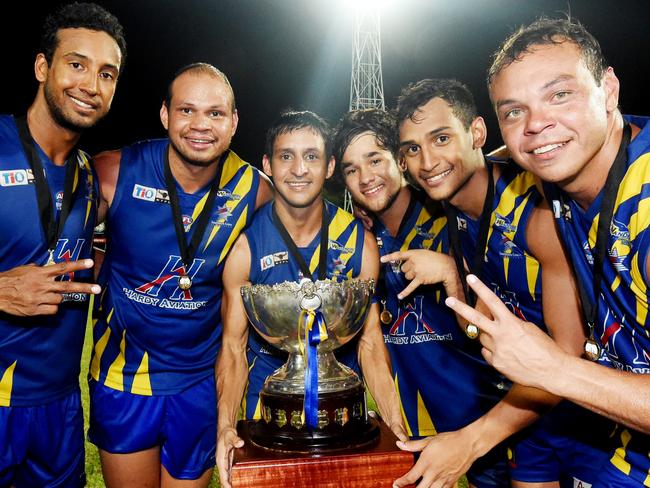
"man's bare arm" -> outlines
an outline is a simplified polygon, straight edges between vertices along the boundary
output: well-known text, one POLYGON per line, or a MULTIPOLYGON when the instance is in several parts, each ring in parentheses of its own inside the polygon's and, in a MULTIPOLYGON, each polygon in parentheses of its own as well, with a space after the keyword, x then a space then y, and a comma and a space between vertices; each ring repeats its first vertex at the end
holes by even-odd
POLYGON ((98 223, 104 222, 108 209, 111 205, 114 197, 119 173, 121 155, 121 151, 117 150, 115 151, 107 151, 100 153, 93 157, 93 164, 97 173, 98 177, 100 192, 98 210, 98 223))
POLYGON ((265 174, 260 172, 260 185, 257 193, 255 207, 255 211, 266 203, 273 199, 274 195, 274 188, 269 178, 265 174))
POLYGON ((218 403, 217 463, 221 484, 225 488, 230 487, 230 474, 234 448, 243 446, 243 440, 238 437, 236 430, 237 417, 248 378, 248 368, 246 354, 248 334, 248 323, 240 291, 241 287, 249 284, 250 250, 246 237, 242 233, 235 243, 225 263, 223 274, 223 292, 221 309, 223 326, 222 345, 216 364, 216 375, 218 403))
POLYGON ((647 407, 650 403, 650 375, 636 374, 605 367, 599 364, 570 355, 561 348, 549 337, 532 324, 521 320, 509 311, 492 291, 471 274, 467 282, 488 307, 492 318, 488 317, 455 299, 448 299, 448 306, 479 327, 483 338, 483 354, 490 364, 514 381, 544 390, 577 403, 591 410, 637 430, 650 434, 650 417, 647 413, 647 407))
MULTIPOLYGON (((358 346, 358 357, 365 380, 384 420, 399 439, 404 440, 408 439, 403 422, 396 389, 393 381, 389 355, 384 343, 380 326, 378 304, 372 304, 362 331, 358 346)), ((375 238, 366 230, 364 237, 363 262, 359 279, 377 279, 379 271, 379 257, 375 238)))

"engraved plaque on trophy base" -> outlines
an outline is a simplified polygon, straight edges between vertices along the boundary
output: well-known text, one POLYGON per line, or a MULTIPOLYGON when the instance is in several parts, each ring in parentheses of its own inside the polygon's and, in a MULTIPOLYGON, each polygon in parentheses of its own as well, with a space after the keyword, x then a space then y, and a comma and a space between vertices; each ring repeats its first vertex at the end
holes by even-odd
POLYGON ((302 413, 304 397, 298 394, 275 394, 263 391, 260 396, 261 402, 262 419, 249 423, 249 435, 252 442, 263 448, 289 452, 318 453, 369 447, 378 441, 379 430, 377 422, 368 417, 363 384, 355 388, 337 392, 318 393, 318 428, 310 429, 305 425, 302 413))

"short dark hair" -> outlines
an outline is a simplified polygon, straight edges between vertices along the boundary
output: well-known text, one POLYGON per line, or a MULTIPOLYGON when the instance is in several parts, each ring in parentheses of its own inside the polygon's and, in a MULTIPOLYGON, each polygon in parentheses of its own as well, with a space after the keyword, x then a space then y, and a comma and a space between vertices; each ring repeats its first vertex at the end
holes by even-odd
POLYGON ((478 114, 473 95, 466 85, 455 79, 424 79, 410 84, 402 90, 397 100, 397 106, 395 111, 398 123, 400 124, 407 119, 415 120, 418 109, 434 98, 440 98, 449 104, 453 113, 461 122, 466 129, 470 128, 471 124, 478 114))
POLYGON ((104 32, 114 39, 121 51, 120 73, 122 71, 126 61, 127 51, 123 28, 116 17, 102 7, 94 3, 82 3, 77 2, 63 5, 46 17, 43 25, 39 51, 44 54, 47 64, 51 65, 53 56, 59 44, 58 31, 64 29, 80 28, 104 32))
POLYGON ((167 87, 166 97, 164 101, 165 105, 169 108, 173 92, 173 84, 180 76, 186 73, 199 74, 206 74, 222 80, 230 91, 232 101, 231 108, 234 114, 236 107, 234 91, 226 75, 221 70, 208 63, 200 62, 196 62, 184 66, 175 72, 167 87))
POLYGON ((599 86, 608 64, 602 53, 600 45, 593 35, 589 33, 579 21, 570 18, 560 19, 554 19, 542 17, 527 26, 522 26, 513 34, 506 39, 493 55, 493 61, 488 71, 487 82, 489 87, 495 77, 505 68, 531 50, 535 46, 560 44, 564 42, 570 42, 576 45, 580 50, 583 59, 599 86))
POLYGON ((322 117, 311 111, 294 111, 289 109, 281 113, 279 117, 275 120, 266 132, 265 152, 268 157, 272 159, 274 142, 279 135, 288 133, 305 128, 309 128, 322 137, 325 145, 325 158, 329 159, 331 152, 330 136, 331 130, 329 125, 322 117))
POLYGON ((372 108, 351 111, 347 113, 342 117, 333 131, 332 138, 332 151, 338 166, 342 162, 343 155, 354 138, 366 132, 370 132, 375 138, 379 146, 388 151, 392 154, 397 162, 400 148, 398 132, 397 121, 394 115, 385 110, 372 108))

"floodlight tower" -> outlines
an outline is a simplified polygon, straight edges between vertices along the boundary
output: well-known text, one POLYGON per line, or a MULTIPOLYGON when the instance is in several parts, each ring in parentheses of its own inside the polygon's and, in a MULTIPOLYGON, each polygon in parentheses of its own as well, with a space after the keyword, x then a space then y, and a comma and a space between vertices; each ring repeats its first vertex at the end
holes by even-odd
MULTIPOLYGON (((354 5, 354 21, 352 57, 351 86, 349 108, 351 110, 370 108, 385 108, 381 60, 380 25, 380 2, 357 1, 354 5)), ((352 211, 352 201, 349 192, 345 190, 344 207, 347 211, 352 211)))

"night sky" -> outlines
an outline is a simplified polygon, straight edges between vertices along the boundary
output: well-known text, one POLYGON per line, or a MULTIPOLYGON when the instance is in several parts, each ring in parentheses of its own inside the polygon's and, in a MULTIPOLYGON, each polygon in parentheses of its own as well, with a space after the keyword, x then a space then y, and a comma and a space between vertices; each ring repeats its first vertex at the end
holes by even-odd
MULTIPOLYGON (((333 123, 346 111, 349 103, 352 31, 351 11, 346 0, 98 0, 100 4, 116 15, 125 27, 129 56, 108 118, 82 137, 82 147, 90 152, 118 148, 137 140, 164 136, 158 113, 170 77, 180 66, 197 61, 210 62, 226 72, 234 88, 241 121, 232 148, 243 158, 259 166, 266 127, 282 108, 312 109, 333 123)), ((395 0, 382 10, 382 60, 386 104, 391 108, 402 86, 425 77, 456 77, 469 85, 489 126, 488 150, 500 144, 498 130, 488 99, 484 79, 491 53, 511 30, 543 14, 554 17, 568 11, 584 23, 600 42, 606 56, 622 82, 621 105, 625 113, 650 114, 650 34, 650 2, 644 0, 395 0)), ((40 29, 45 13, 61 2, 20 2, 4 9, 0 17, 0 43, 3 55, 1 113, 24 113, 37 89, 32 70, 40 29)))

